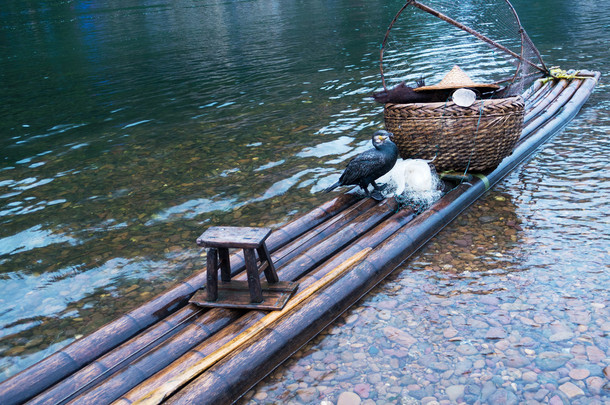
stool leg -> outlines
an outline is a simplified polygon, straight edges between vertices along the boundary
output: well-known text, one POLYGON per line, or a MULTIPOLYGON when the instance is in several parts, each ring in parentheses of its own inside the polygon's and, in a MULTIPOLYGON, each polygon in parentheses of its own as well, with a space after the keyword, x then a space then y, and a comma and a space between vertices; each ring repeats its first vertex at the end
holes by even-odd
POLYGON ((264 267, 264 271, 267 282, 271 284, 279 282, 279 278, 278 277, 273 263, 271 257, 267 248, 266 243, 263 243, 257 250, 262 266, 264 266, 264 262, 267 261, 267 266, 264 267))
POLYGON ((230 263, 229 252, 227 248, 218 248, 219 257, 220 261, 221 277, 222 282, 231 282, 231 272, 230 263))
POLYGON ((256 260, 256 257, 253 249, 244 249, 245 265, 246 266, 248 282, 251 299, 252 303, 258 303, 262 302, 262 293, 256 260))
POLYGON ((217 249, 213 248, 207 248, 207 278, 206 287, 207 297, 207 301, 216 301, 218 298, 218 254, 217 249))

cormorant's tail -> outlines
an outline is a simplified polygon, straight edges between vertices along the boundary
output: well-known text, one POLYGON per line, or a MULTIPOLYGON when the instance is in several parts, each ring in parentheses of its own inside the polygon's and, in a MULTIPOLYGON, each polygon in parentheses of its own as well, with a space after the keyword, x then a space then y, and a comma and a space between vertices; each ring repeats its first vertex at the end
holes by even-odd
POLYGON ((329 187, 324 190, 325 192, 329 192, 333 190, 339 186, 341 185, 339 181, 335 183, 329 187))

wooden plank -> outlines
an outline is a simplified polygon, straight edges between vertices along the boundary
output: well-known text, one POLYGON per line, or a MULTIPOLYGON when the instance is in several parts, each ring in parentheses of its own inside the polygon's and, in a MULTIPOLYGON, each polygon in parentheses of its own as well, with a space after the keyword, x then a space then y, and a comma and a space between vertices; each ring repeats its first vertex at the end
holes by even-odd
POLYGON ((261 290, 262 300, 258 303, 251 301, 250 288, 248 281, 235 280, 228 283, 221 283, 218 287, 218 296, 216 300, 212 302, 206 299, 207 295, 204 290, 200 290, 191 298, 190 302, 196 305, 209 308, 221 308, 250 309, 270 311, 271 310, 280 310, 283 308, 290 297, 298 287, 298 283, 282 281, 272 284, 265 282, 261 282, 261 290))
POLYGON ((251 302, 259 303, 263 300, 259 274, 257 264, 256 257, 253 249, 245 249, 244 252, 246 261, 246 265, 247 279, 249 287, 249 291, 251 298, 251 302))
POLYGON ((226 248, 218 248, 219 262, 221 273, 221 280, 226 282, 230 281, 231 277, 231 270, 229 250, 226 248))
POLYGON ((258 255, 262 265, 260 270, 263 271, 265 275, 266 280, 270 283, 277 283, 279 280, 274 264, 265 243, 263 243, 257 250, 258 255))
MULTIPOLYGON (((273 292, 289 292, 293 290, 294 282, 280 281, 276 283, 269 283, 261 280, 261 288, 268 291, 273 292)), ((219 290, 230 291, 238 291, 242 290, 247 287, 247 281, 239 280, 233 280, 230 282, 224 282, 219 284, 219 290)), ((199 290, 191 299, 192 302, 203 290, 199 290)), ((204 297, 200 295, 200 299, 204 297)))

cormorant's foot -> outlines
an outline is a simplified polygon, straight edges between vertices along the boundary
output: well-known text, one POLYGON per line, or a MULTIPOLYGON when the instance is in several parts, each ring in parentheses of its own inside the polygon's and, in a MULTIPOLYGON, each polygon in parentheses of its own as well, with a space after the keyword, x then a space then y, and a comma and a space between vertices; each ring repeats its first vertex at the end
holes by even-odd
POLYGON ((376 190, 371 193, 370 192, 370 197, 377 201, 381 201, 385 198, 384 197, 379 191, 376 190))
POLYGON ((374 181, 371 183, 374 189, 378 191, 382 191, 386 189, 388 186, 388 184, 386 183, 379 185, 374 181))

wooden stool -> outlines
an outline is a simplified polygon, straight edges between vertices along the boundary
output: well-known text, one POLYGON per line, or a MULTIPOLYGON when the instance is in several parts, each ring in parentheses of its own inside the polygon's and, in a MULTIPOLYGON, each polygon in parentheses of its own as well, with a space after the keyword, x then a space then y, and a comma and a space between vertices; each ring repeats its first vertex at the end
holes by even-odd
POLYGON ((281 309, 298 286, 298 283, 280 282, 267 247, 265 241, 272 231, 267 228, 233 227, 209 227, 197 240, 197 245, 207 248, 207 276, 205 301, 197 292, 190 301, 199 305, 205 306, 239 308, 274 309, 281 309), (229 253, 229 248, 243 248, 247 278, 247 282, 241 281, 231 281, 231 273, 229 253), (264 272, 267 283, 261 285, 260 272, 264 272), (218 278, 218 271, 219 267, 221 272, 221 284, 219 289, 218 278), (255 252, 257 252, 261 265, 259 269, 255 252), (244 292, 249 292, 249 298, 245 296, 244 292))

